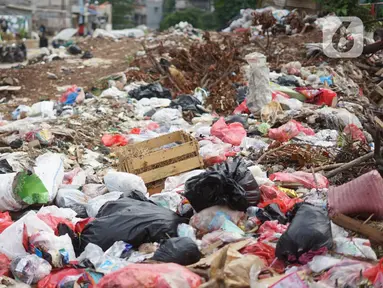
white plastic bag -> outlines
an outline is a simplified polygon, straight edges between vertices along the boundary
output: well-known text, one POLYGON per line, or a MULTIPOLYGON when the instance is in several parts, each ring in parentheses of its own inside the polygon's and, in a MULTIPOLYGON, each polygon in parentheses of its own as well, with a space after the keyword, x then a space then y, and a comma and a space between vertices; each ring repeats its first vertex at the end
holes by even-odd
POLYGON ((174 192, 162 192, 164 193, 160 193, 152 195, 149 199, 151 200, 159 206, 166 208, 173 211, 174 212, 178 211, 177 210, 178 205, 181 203, 182 199, 180 195, 178 193, 174 192))
POLYGON ((27 254, 22 243, 24 226, 25 225, 29 236, 35 233, 41 231, 45 231, 54 234, 54 231, 44 222, 38 218, 35 212, 31 211, 7 228, 0 234, 0 252, 5 254, 8 258, 12 259, 18 256, 28 255, 27 254))
POLYGON ((175 120, 182 118, 182 113, 177 109, 168 108, 164 108, 159 110, 150 118, 157 123, 168 124, 175 120))
POLYGON ((71 189, 63 188, 58 191, 57 196, 55 202, 58 207, 63 207, 63 208, 67 207, 71 207, 73 205, 85 205, 87 204, 89 199, 85 194, 80 191, 76 189, 71 189))
POLYGON ((34 169, 35 174, 39 177, 49 193, 49 199, 51 203, 56 197, 58 189, 62 182, 64 177, 64 164, 59 154, 47 153, 37 157, 34 169))
POLYGON ((0 174, 0 210, 1 212, 10 211, 18 211, 22 209, 23 205, 15 199, 13 191, 13 184, 16 173, 10 173, 6 174, 0 174))
POLYGON ((82 192, 89 197, 92 198, 98 197, 98 196, 106 194, 108 191, 107 187, 103 184, 87 184, 82 187, 82 192))
POLYGON ((308 263, 309 268, 314 272, 317 273, 319 273, 332 267, 336 265, 341 262, 342 262, 342 259, 335 258, 331 256, 327 256, 317 255, 316 257, 315 255, 311 262, 308 263))
POLYGON ((120 198, 120 196, 124 193, 120 192, 111 192, 94 198, 90 200, 86 206, 86 210, 89 217, 96 217, 101 207, 106 203, 110 201, 114 201, 120 198))
POLYGON ((377 261, 377 257, 374 251, 370 246, 370 242, 368 239, 354 238, 349 238, 340 237, 333 239, 336 249, 335 247, 335 252, 345 255, 348 255, 356 257, 360 257, 369 259, 377 261))
POLYGON ((184 187, 187 180, 192 177, 196 176, 206 171, 204 170, 198 169, 200 170, 195 170, 181 174, 177 176, 168 177, 165 181, 164 188, 162 192, 162 193, 167 192, 172 192, 183 193, 185 189, 184 187))
POLYGON ((135 190, 140 192, 146 195, 147 193, 147 189, 143 180, 138 176, 133 174, 122 172, 114 172, 110 171, 105 175, 104 180, 105 184, 107 188, 110 192, 116 191, 125 193, 129 193, 135 190))
POLYGON ((61 218, 66 218, 64 219, 72 220, 77 214, 75 211, 69 208, 60 208, 54 205, 50 206, 45 206, 41 208, 40 209, 37 214, 37 215, 41 215, 50 214, 53 216, 61 218))

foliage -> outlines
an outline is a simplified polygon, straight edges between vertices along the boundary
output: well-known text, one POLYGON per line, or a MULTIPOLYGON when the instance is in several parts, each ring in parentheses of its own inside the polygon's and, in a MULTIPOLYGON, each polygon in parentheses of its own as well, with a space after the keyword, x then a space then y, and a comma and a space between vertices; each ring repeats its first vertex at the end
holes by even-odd
POLYGON ((113 28, 116 29, 121 29, 128 28, 133 26, 133 24, 129 16, 131 16, 133 9, 134 0, 101 0, 100 3, 101 4, 105 2, 108 2, 112 4, 112 20, 113 28))
POLYGON ((229 0, 231 1, 223 0, 214 0, 214 3, 216 18, 218 21, 219 28, 223 28, 228 26, 229 22, 236 16, 239 14, 240 9, 248 8, 252 8, 254 9, 256 8, 257 0, 229 0))
POLYGON ((166 16, 169 14, 174 12, 176 3, 176 0, 164 0, 163 5, 163 15, 166 16))
POLYGON ((190 9, 187 9, 175 12, 168 15, 162 20, 160 26, 160 30, 165 30, 172 26, 176 25, 177 24, 182 21, 186 21, 191 24, 196 28, 200 28, 200 16, 202 12, 200 9, 192 8, 188 8, 190 9))
POLYGON ((377 23, 375 22, 368 22, 374 19, 370 12, 371 10, 371 5, 359 5, 359 0, 336 0, 338 1, 330 0, 317 0, 322 6, 322 10, 325 12, 334 12, 338 16, 355 16, 359 18, 364 22, 366 31, 370 31, 374 29, 377 23))

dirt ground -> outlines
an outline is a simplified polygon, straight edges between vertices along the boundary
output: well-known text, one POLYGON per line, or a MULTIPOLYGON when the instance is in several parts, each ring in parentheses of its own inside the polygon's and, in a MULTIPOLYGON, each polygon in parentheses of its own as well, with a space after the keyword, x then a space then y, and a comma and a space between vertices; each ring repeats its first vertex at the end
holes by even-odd
MULTIPOLYGON (((135 54, 141 48, 140 44, 133 39, 124 39, 116 42, 106 39, 78 39, 78 44, 84 51, 89 50, 93 54, 94 58, 87 60, 81 60, 78 56, 69 59, 53 61, 45 64, 39 63, 19 68, 4 69, 0 70, 0 79, 4 77, 10 77, 18 80, 22 89, 12 96, 12 101, 7 101, 7 103, 0 105, 0 112, 11 111, 20 104, 31 104, 42 100, 51 99, 56 99, 60 94, 57 89, 57 87, 69 85, 75 85, 82 87, 86 90, 91 88, 97 79, 101 78, 110 74, 123 71, 129 67, 128 63, 129 57, 135 54), (48 72, 55 74, 58 78, 56 81, 48 78, 48 72)), ((0 92, 0 98, 7 97, 6 92, 0 92)))

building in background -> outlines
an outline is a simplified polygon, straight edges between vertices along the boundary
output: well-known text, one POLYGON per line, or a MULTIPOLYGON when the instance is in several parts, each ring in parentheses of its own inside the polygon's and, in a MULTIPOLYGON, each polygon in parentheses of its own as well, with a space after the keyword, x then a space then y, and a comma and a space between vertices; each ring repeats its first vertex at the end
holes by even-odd
POLYGON ((134 4, 134 10, 132 19, 135 26, 141 25, 145 25, 151 29, 158 29, 162 20, 163 16, 163 0, 136 0, 134 4))
POLYGON ((176 10, 183 10, 189 8, 197 8, 206 11, 213 11, 214 9, 214 1, 212 0, 176 0, 176 10))

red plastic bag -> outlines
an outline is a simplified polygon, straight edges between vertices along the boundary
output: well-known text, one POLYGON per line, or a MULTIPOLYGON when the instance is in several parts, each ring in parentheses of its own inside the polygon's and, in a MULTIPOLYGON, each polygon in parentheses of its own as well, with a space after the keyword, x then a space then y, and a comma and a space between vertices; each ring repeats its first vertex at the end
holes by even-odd
POLYGON ((44 222, 50 227, 54 230, 55 234, 58 236, 58 231, 57 227, 59 223, 65 224, 72 230, 73 230, 74 232, 75 228, 74 224, 70 221, 64 218, 54 216, 50 214, 37 214, 38 218, 44 222))
POLYGON ((259 208, 263 208, 269 205, 274 203, 278 205, 280 210, 285 214, 293 208, 295 204, 303 201, 302 199, 298 198, 293 198, 293 199, 286 195, 283 191, 279 190, 277 186, 271 186, 262 185, 260 188, 262 201, 257 205, 259 208))
POLYGON ((13 224, 13 222, 8 212, 1 213, 0 211, 0 234, 7 228, 11 225, 13 224))
POLYGON ((155 122, 152 122, 148 124, 147 129, 152 131, 157 129, 161 127, 160 126, 159 124, 155 122))
POLYGON ((247 106, 247 103, 246 98, 233 112, 234 115, 239 114, 250 114, 250 112, 247 106))
POLYGON ((287 94, 283 92, 279 91, 272 91, 272 99, 273 101, 277 101, 279 97, 280 96, 287 99, 288 99, 292 98, 287 94))
POLYGON ((328 179, 324 176, 318 173, 315 173, 315 180, 312 173, 310 173, 299 171, 297 171, 292 173, 278 172, 271 175, 270 175, 269 179, 273 181, 278 181, 288 183, 299 183, 303 184, 305 188, 310 188, 308 189, 317 188, 327 188, 329 187, 329 183, 328 179))
POLYGON ((81 275, 85 270, 83 269, 65 268, 60 270, 52 272, 47 276, 40 280, 37 285, 38 288, 56 288, 63 279, 68 276, 74 276, 81 275))
POLYGON ((126 267, 108 275, 104 276, 97 286, 99 288, 108 288, 112 287, 129 288, 145 287, 146 288, 166 288, 179 287, 198 288, 202 283, 201 278, 197 275, 186 268, 177 264, 171 263, 165 264, 131 264, 126 267))
POLYGON ((223 142, 228 143, 229 143, 235 146, 239 146, 241 143, 243 139, 247 135, 246 131, 241 123, 237 123, 226 124, 226 123, 223 117, 222 117, 212 126, 211 131, 211 135, 215 136, 222 140, 223 142))
POLYGON ((337 93, 329 89, 322 89, 321 93, 319 94, 314 103, 317 105, 326 105, 330 107, 335 107, 335 106, 337 102, 337 93))
POLYGON ((9 270, 10 266, 10 262, 11 262, 5 254, 0 254, 0 276, 10 276, 10 272, 9 270))
POLYGON ((286 225, 281 224, 276 220, 274 221, 267 221, 262 224, 259 228, 257 232, 260 236, 257 241, 261 241, 272 242, 279 239, 280 238, 275 237, 276 232, 277 233, 282 234, 287 230, 288 226, 286 225))
POLYGON ((305 127, 300 123, 294 120, 292 120, 277 128, 271 129, 269 130, 268 135, 269 138, 282 142, 286 142, 288 141, 292 138, 300 134, 301 132, 307 135, 315 135, 315 133, 311 128, 307 128, 305 127))
POLYGON ((68 95, 72 93, 77 91, 78 87, 75 85, 72 86, 65 91, 60 98, 60 102, 63 103, 65 103, 67 100, 68 95))
POLYGON ((240 253, 245 254, 250 254, 255 255, 259 257, 266 262, 267 266, 271 264, 274 261, 275 257, 275 250, 276 249, 271 246, 261 242, 256 243, 248 246, 244 248, 240 251, 240 253))
POLYGON ((366 137, 365 136, 363 132, 354 124, 349 124, 344 128, 343 132, 346 136, 350 137, 353 141, 359 141, 363 143, 367 143, 366 137))
POLYGON ((123 135, 119 134, 105 134, 104 136, 103 134, 102 140, 101 138, 103 145, 105 145, 106 147, 115 146, 123 146, 127 145, 128 141, 123 135))
POLYGON ((91 218, 87 218, 77 222, 75 225, 75 229, 74 229, 76 233, 82 233, 82 232, 87 224, 88 224, 96 218, 89 217, 91 218))
POLYGON ((130 134, 140 135, 139 134, 141 133, 141 129, 139 128, 133 128, 132 130, 131 128, 130 134))

